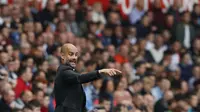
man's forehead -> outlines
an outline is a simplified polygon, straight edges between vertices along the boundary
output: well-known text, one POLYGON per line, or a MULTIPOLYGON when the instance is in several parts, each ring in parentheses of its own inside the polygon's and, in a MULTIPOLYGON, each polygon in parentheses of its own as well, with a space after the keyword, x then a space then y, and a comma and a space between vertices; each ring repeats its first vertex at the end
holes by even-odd
POLYGON ((78 52, 78 49, 74 46, 67 46, 67 50, 70 52, 78 52))

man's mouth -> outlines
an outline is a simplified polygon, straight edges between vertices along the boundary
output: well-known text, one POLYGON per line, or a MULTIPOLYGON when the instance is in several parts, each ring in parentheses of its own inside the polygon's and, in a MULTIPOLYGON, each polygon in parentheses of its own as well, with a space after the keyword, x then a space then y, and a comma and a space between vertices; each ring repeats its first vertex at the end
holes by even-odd
POLYGON ((74 66, 76 65, 76 61, 70 61, 70 63, 73 67, 74 66))

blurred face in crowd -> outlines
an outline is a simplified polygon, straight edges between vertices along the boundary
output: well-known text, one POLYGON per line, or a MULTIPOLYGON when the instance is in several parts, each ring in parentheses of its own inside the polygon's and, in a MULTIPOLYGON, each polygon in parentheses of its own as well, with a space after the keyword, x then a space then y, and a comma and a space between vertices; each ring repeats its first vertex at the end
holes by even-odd
POLYGON ((114 56, 115 54, 115 46, 113 45, 109 45, 107 49, 110 55, 110 56, 114 56))
POLYGON ((17 71, 19 70, 20 66, 20 60, 17 59, 13 62, 15 63, 14 66, 14 70, 17 71))
POLYGON ((45 72, 49 71, 48 70, 49 65, 48 67, 48 61, 44 61, 40 67, 40 69, 44 71, 45 72))
POLYGON ((129 50, 128 46, 124 45, 123 44, 120 48, 120 55, 124 56, 124 57, 128 56, 129 50))
POLYGON ((182 5, 181 1, 182 2, 181 0, 174 0, 173 3, 174 1, 173 6, 173 7, 178 8, 180 8, 182 5))
POLYGON ((155 100, 153 96, 149 94, 145 94, 147 95, 144 95, 144 100, 147 106, 151 108, 151 110, 154 106, 154 104, 155 100))
POLYGON ((136 93, 141 91, 143 87, 143 83, 142 82, 138 82, 133 85, 134 90, 136 93))
POLYGON ((34 27, 36 28, 34 29, 36 33, 41 33, 43 31, 42 24, 39 22, 35 22, 34 27))
POLYGON ((69 0, 69 4, 71 8, 77 9, 78 7, 78 5, 79 1, 77 0, 69 0))
POLYGON ((76 15, 75 17, 75 13, 76 13, 74 9, 71 8, 67 10, 67 14, 66 19, 69 21, 67 22, 71 22, 75 21, 76 15))
POLYGON ((174 16, 172 15, 167 15, 166 20, 167 25, 172 26, 174 23, 174 16))
POLYGON ((198 99, 197 95, 193 95, 190 97, 190 101, 189 101, 191 106, 193 107, 197 107, 199 102, 198 99))
POLYGON ((24 10, 24 16, 29 17, 31 16, 31 12, 30 7, 25 7, 24 10))
POLYGON ((48 96, 45 96, 44 98, 43 105, 48 108, 49 102, 50 104, 50 100, 48 96))
POLYGON ((32 78, 32 73, 31 68, 26 68, 26 70, 22 75, 23 78, 25 82, 29 82, 32 78))
POLYGON ((55 1, 53 0, 48 0, 47 4, 47 8, 49 11, 54 12, 55 10, 55 1))
POLYGON ((116 27, 114 32, 116 37, 120 39, 124 38, 123 37, 123 31, 121 26, 118 26, 116 27))
MULTIPOLYGON (((16 19, 20 17, 20 11, 21 11, 19 6, 17 5, 15 5, 12 10, 12 14, 11 12, 12 16, 13 17, 11 18, 16 19)), ((17 22, 19 22, 18 20, 17 22)))
POLYGON ((199 79, 200 77, 200 67, 198 66, 194 66, 192 71, 193 75, 196 79, 199 79))
POLYGON ((8 53, 4 52, 1 52, 0 56, 1 64, 5 65, 7 63, 9 59, 8 53))
POLYGON ((24 25, 24 32, 34 32, 34 27, 35 29, 33 22, 31 21, 27 21, 29 22, 25 22, 24 25))
POLYGON ((197 4, 194 8, 194 12, 199 15, 200 13, 200 6, 198 5, 197 4))
POLYGON ((143 79, 144 89, 146 92, 150 92, 153 86, 151 79, 147 77, 146 77, 143 79))
POLYGON ((89 24, 89 32, 95 34, 97 30, 97 28, 98 28, 96 23, 93 23, 89 24))
POLYGON ((28 43, 22 43, 21 46, 21 53, 25 55, 26 55, 30 54, 31 48, 30 44, 28 43))
POLYGON ((118 85, 118 88, 116 89, 121 90, 125 90, 127 88, 128 84, 126 77, 122 77, 118 85))
POLYGON ((6 102, 6 103, 10 104, 11 103, 15 100, 15 94, 13 90, 11 89, 7 90, 6 89, 5 95, 4 93, 3 97, 6 102))
POLYGON ((173 76, 175 80, 179 80, 181 75, 181 71, 180 68, 176 68, 176 70, 171 72, 170 76, 171 74, 172 78, 173 76))
POLYGON ((41 103, 39 104, 43 104, 44 98, 44 93, 41 89, 41 91, 38 91, 35 96, 35 99, 41 103))
POLYGON ((104 107, 106 111, 107 112, 109 112, 111 107, 111 102, 108 100, 104 100, 102 103, 102 104, 104 107))
POLYGON ((70 44, 64 44, 61 49, 61 57, 64 64, 68 63, 69 64, 73 67, 76 67, 76 65, 78 57, 78 50, 74 45, 70 44))
POLYGON ((112 32, 113 33, 111 28, 105 28, 104 31, 104 35, 110 37, 112 36, 112 32))
POLYGON ((182 81, 181 84, 181 89, 182 93, 186 94, 187 93, 189 89, 188 84, 186 81, 182 81))
POLYGON ((112 80, 109 80, 107 84, 107 86, 106 91, 110 93, 112 93, 114 90, 114 84, 112 80))
POLYGON ((144 0, 138 0, 137 3, 137 7, 141 10, 143 10, 144 6, 144 0))
POLYGON ((157 35, 156 39, 155 40, 155 47, 158 48, 162 47, 163 45, 163 37, 161 35, 157 35))
POLYGON ((161 5, 160 0, 155 0, 154 2, 155 8, 161 8, 161 5))
POLYGON ((170 81, 167 79, 162 79, 161 84, 160 86, 163 91, 166 91, 170 89, 171 85, 170 81))
POLYGON ((0 79, 6 81, 8 81, 9 74, 7 70, 3 69, 0 69, 0 79))
POLYGON ((183 58, 183 63, 186 64, 191 64, 192 60, 190 54, 185 54, 183 58))
POLYGON ((66 32, 67 31, 66 27, 66 23, 64 21, 60 21, 62 22, 59 22, 57 27, 59 32, 66 32))
POLYGON ((173 99, 174 96, 172 91, 167 91, 164 93, 164 97, 165 101, 169 101, 169 100, 173 99))
POLYGON ((12 56, 13 52, 13 46, 12 45, 8 45, 7 47, 6 45, 6 50, 9 56, 12 56))
POLYGON ((8 5, 6 5, 2 7, 2 16, 4 16, 5 17, 10 15, 10 7, 9 9, 8 5))
POLYGON ((189 12, 185 12, 183 15, 183 23, 184 21, 187 25, 190 21, 191 19, 191 16, 189 12))
POLYGON ((149 17, 148 16, 144 16, 142 20, 143 21, 143 25, 146 27, 148 27, 150 23, 149 22, 149 17))
POLYGON ((34 67, 34 62, 33 57, 32 59, 31 57, 27 59, 25 63, 25 65, 31 68, 34 67))
POLYGON ((101 88, 102 84, 102 79, 100 79, 93 81, 93 83, 94 87, 98 90, 101 88))
POLYGON ((139 41, 139 48, 140 52, 144 51, 145 50, 147 41, 144 39, 143 39, 139 41))
POLYGON ((182 111, 180 112, 184 111, 182 112, 187 112, 189 110, 190 106, 186 101, 182 100, 181 100, 179 101, 178 101, 177 105, 179 106, 177 108, 181 109, 182 111))
POLYGON ((2 30, 2 32, 1 32, 4 38, 8 38, 10 33, 10 29, 6 27, 5 26, 2 30))
POLYGON ((164 30, 162 33, 163 39, 164 37, 164 42, 167 43, 169 42, 171 37, 171 33, 167 30, 164 30))
POLYGON ((193 46, 194 50, 198 50, 196 51, 200 50, 200 39, 195 39, 194 43, 193 41, 193 46))
POLYGON ((55 71, 56 71, 59 65, 59 60, 55 57, 53 57, 49 63, 49 69, 55 71))
POLYGON ((133 100, 133 101, 136 106, 137 107, 141 107, 144 103, 144 99, 142 95, 139 94, 135 96, 133 100))
POLYGON ((29 32, 27 33, 28 39, 28 41, 33 44, 35 41, 35 33, 33 32, 29 32))
POLYGON ((119 23, 120 22, 119 18, 120 20, 119 14, 115 12, 111 12, 110 14, 109 12, 109 20, 108 18, 109 23, 114 24, 115 24, 115 25, 119 23))
POLYGON ((177 41, 174 43, 173 42, 172 49, 175 53, 176 53, 180 51, 181 47, 181 43, 177 41))
POLYGON ((146 71, 146 65, 145 64, 141 64, 139 67, 138 66, 136 70, 138 74, 143 75, 146 71))
POLYGON ((27 90, 23 93, 25 94, 22 96, 22 100, 26 103, 30 102, 33 98, 33 95, 31 91, 27 90))
POLYGON ((101 13, 102 11, 102 7, 101 3, 95 3, 93 6, 93 10, 96 12, 101 13))

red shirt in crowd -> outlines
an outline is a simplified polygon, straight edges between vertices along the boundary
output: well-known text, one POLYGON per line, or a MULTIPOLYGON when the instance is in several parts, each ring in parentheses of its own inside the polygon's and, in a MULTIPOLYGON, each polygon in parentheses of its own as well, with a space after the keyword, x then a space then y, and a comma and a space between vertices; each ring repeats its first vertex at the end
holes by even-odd
POLYGON ((115 61, 121 64, 128 62, 128 59, 127 58, 122 56, 119 54, 118 54, 114 56, 115 61))
POLYGON ((17 80, 17 83, 15 88, 14 89, 16 96, 17 99, 21 94, 23 91, 27 90, 31 90, 31 84, 27 82, 26 82, 23 80, 22 79, 20 76, 17 80))

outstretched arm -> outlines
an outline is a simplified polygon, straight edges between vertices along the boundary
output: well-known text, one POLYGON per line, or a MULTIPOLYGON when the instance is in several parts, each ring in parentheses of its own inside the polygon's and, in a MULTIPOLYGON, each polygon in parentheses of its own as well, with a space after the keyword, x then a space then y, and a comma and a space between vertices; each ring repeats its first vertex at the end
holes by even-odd
POLYGON ((99 70, 91 72, 84 74, 80 74, 71 70, 68 70, 64 71, 63 75, 62 73, 62 77, 66 83, 70 84, 74 84, 81 83, 79 84, 85 83, 101 78, 101 75, 107 75, 112 76, 116 75, 121 74, 121 71, 114 69, 102 69, 100 70, 99 70))

